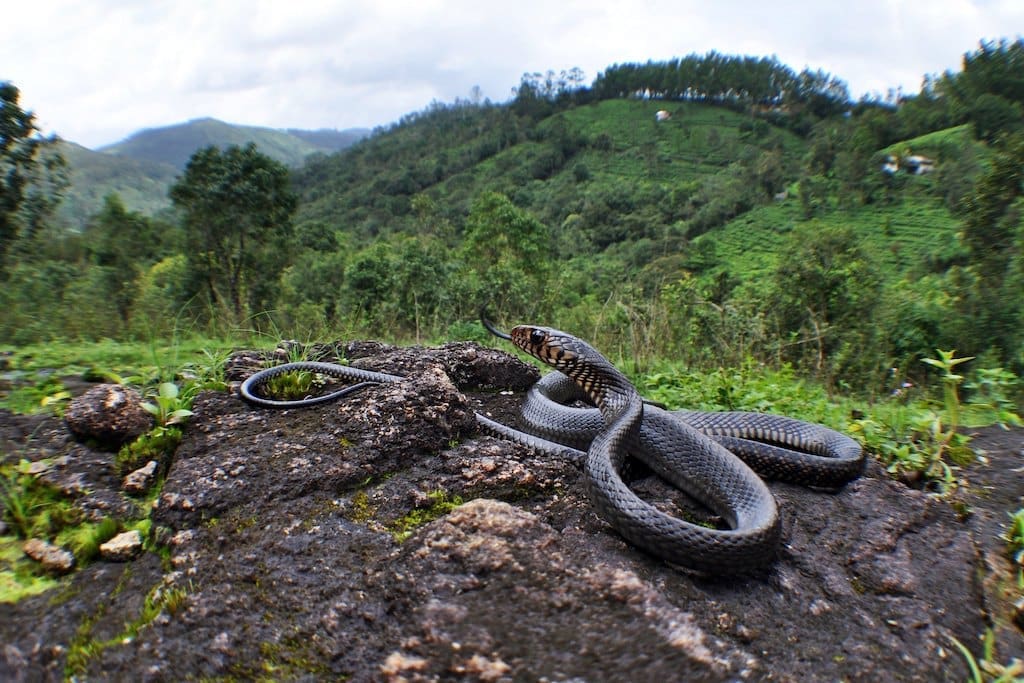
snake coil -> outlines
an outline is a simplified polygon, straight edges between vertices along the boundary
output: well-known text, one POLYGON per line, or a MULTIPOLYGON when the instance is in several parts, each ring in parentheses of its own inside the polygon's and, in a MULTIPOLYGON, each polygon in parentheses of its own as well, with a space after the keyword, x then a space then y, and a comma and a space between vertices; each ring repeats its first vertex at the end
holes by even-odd
MULTIPOLYGON (((482 316, 486 328, 555 369, 531 389, 523 406, 522 431, 475 414, 483 431, 550 453, 584 462, 587 491, 599 515, 628 541, 658 557, 699 571, 732 573, 754 569, 770 562, 777 553, 781 530, 775 499, 755 470, 767 476, 816 487, 838 487, 861 474, 864 454, 857 441, 824 427, 780 416, 735 412, 668 411, 644 401, 628 379, 588 343, 556 329, 520 325, 505 335, 482 316), (664 479, 720 515, 729 528, 709 528, 667 514, 638 497, 620 476, 627 457, 636 457, 664 479), (562 404, 583 397, 597 408, 572 408, 562 404)), ((266 407, 298 407, 330 401, 374 383, 398 382, 402 377, 327 363, 300 362, 276 366, 252 375, 240 387, 240 396, 254 405, 266 407), (294 401, 279 401, 258 396, 256 389, 275 377, 292 371, 308 371, 359 382, 326 395, 294 401)))

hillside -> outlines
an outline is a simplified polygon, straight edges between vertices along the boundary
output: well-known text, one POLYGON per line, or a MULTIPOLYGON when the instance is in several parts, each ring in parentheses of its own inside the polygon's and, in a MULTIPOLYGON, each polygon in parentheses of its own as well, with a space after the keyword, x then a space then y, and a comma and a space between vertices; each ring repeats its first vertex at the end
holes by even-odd
POLYGON ((704 183, 719 175, 724 181, 736 163, 750 163, 772 150, 780 150, 778 162, 794 166, 806 144, 790 132, 764 124, 752 130, 750 118, 727 109, 695 103, 673 104, 674 117, 665 122, 655 122, 655 114, 665 103, 633 100, 609 100, 570 109, 535 122, 517 116, 507 107, 471 107, 429 111, 331 158, 313 160, 296 174, 304 199, 298 221, 319 220, 346 226, 359 238, 416 228, 409 201, 420 192, 432 199, 439 213, 459 227, 473 199, 485 190, 503 192, 555 230, 572 228, 584 240, 573 247, 592 253, 615 243, 663 234, 666 227, 678 223, 704 183))
POLYGON ((754 208, 724 225, 694 239, 692 245, 692 255, 686 265, 713 275, 726 273, 744 281, 768 276, 786 257, 787 237, 800 226, 849 227, 856 232, 861 246, 869 251, 878 262, 887 266, 881 272, 892 280, 932 262, 943 262, 957 255, 960 224, 939 199, 928 192, 931 185, 928 178, 912 178, 898 197, 889 203, 850 207, 828 206, 812 218, 804 217, 797 196, 789 196, 784 201, 754 208))
MULTIPOLYGON (((760 278, 776 267, 788 234, 803 224, 852 227, 891 277, 956 256, 958 223, 931 177, 903 177, 887 199, 864 204, 845 202, 833 192, 807 217, 799 199, 799 180, 809 143, 805 138, 725 108, 702 104, 616 99, 571 108, 530 125, 503 108, 428 111, 343 153, 313 161, 296 173, 303 196, 298 222, 340 225, 358 242, 393 233, 421 230, 423 217, 412 210, 412 198, 419 193, 430 199, 432 210, 460 231, 473 199, 487 191, 499 191, 546 224, 554 235, 553 249, 564 259, 601 256, 612 279, 629 270, 639 282, 670 277, 682 268, 714 277, 724 272, 739 280, 760 278), (655 112, 667 106, 672 118, 656 122, 655 112), (785 201, 772 198, 785 189, 785 201)), ((876 153, 917 151, 945 160, 964 147, 983 157, 986 146, 972 143, 968 126, 960 126, 879 148, 876 153)), ((866 182, 879 183, 880 170, 871 166, 866 182)))
POLYGON ((179 171, 172 165, 149 160, 110 155, 94 151, 70 142, 62 142, 59 149, 68 164, 70 184, 58 209, 58 216, 68 225, 75 229, 81 229, 92 215, 102 207, 104 197, 111 193, 118 193, 127 209, 149 215, 154 214, 171 205, 166 195, 179 171))

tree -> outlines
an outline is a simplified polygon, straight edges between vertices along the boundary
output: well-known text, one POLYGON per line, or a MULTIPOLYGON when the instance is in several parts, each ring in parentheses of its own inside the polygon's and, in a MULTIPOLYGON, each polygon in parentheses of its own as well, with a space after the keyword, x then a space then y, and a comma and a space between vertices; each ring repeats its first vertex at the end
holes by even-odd
POLYGON ((285 166, 258 152, 255 145, 251 143, 244 147, 232 146, 222 151, 212 146, 197 151, 190 159, 183 175, 171 189, 170 196, 176 207, 182 211, 190 273, 201 285, 211 304, 234 315, 235 322, 240 322, 246 313, 265 310, 273 298, 273 291, 279 275, 288 262, 288 244, 293 232, 291 218, 298 201, 290 188, 289 171, 285 166))
POLYGON ((63 188, 64 159, 58 153, 43 153, 57 139, 41 137, 33 113, 22 109, 19 105, 20 92, 12 83, 0 81, 0 280, 7 274, 6 259, 12 245, 24 232, 34 233, 40 226, 41 221, 50 213, 63 188))
POLYGON ((127 329, 132 307, 136 297, 137 280, 161 254, 161 239, 152 221, 144 215, 128 211, 118 195, 112 193, 104 198, 104 208, 92 218, 85 231, 86 246, 92 262, 99 274, 94 276, 101 281, 103 296, 115 305, 122 322, 127 329))
POLYGON ((973 320, 977 350, 964 348, 975 354, 991 344, 1005 360, 1017 351, 1018 335, 1016 324, 1018 317, 1024 310, 1020 302, 1019 279, 1012 277, 1020 260, 1019 251, 1024 231, 1024 208, 1020 199, 1024 196, 1024 133, 1017 133, 1006 138, 991 159, 988 171, 979 177, 973 192, 963 201, 964 217, 963 241, 968 250, 970 267, 977 279, 972 296, 965 297, 962 304, 965 314, 973 320))
POLYGON ((1009 133, 1024 127, 1024 108, 1021 104, 990 93, 982 93, 972 104, 969 109, 969 113, 975 137, 993 144, 1002 133, 1009 133))
POLYGON ((552 289, 547 280, 551 273, 551 236, 547 226, 525 211, 517 207, 504 195, 494 192, 486 192, 479 196, 473 204, 467 221, 462 253, 470 299, 467 303, 470 310, 475 311, 479 306, 492 304, 495 314, 509 317, 541 314, 541 294, 552 289))
POLYGON ((780 252, 787 255, 776 268, 773 279, 774 291, 771 313, 779 327, 780 339, 790 339, 783 346, 783 357, 797 362, 804 360, 812 362, 818 372, 831 380, 843 375, 846 381, 866 379, 879 363, 878 354, 872 353, 877 334, 874 323, 874 313, 881 290, 876 265, 861 245, 853 229, 824 227, 812 222, 799 227, 791 233, 788 243, 780 252))

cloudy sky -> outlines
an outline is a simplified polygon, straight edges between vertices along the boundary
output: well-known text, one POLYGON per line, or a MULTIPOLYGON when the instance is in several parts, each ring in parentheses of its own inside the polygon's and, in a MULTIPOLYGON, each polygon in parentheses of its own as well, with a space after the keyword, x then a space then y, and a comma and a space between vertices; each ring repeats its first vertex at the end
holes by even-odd
POLYGON ((776 57, 796 70, 819 67, 847 81, 854 97, 898 87, 917 93, 924 75, 959 69, 963 53, 975 50, 980 39, 1019 38, 1024 32, 1024 0, 862 0, 855 2, 824 0, 651 0, 643 3, 624 0, 407 0, 89 0, 31 0, 5 6, 0 34, 0 80, 12 81, 22 92, 21 105, 35 112, 41 128, 93 148, 120 140, 135 131, 210 116, 234 123, 274 127, 323 128, 371 127, 385 124, 432 102, 466 98, 475 84, 493 101, 505 101, 524 72, 583 68, 588 82, 609 64, 708 52, 776 57))

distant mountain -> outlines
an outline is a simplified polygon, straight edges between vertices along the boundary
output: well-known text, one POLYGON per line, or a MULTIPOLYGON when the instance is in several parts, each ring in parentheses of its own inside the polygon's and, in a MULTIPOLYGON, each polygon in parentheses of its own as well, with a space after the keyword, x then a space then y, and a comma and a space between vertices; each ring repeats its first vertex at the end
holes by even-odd
POLYGON ((122 141, 94 151, 71 142, 60 142, 60 151, 68 162, 70 184, 58 212, 70 228, 79 229, 102 207, 104 196, 116 192, 129 210, 151 215, 169 206, 168 190, 196 150, 209 145, 224 147, 254 142, 261 152, 289 166, 299 167, 307 157, 315 153, 331 154, 346 148, 370 134, 370 129, 283 130, 230 124, 211 118, 203 118, 171 126, 143 130, 122 141))
POLYGON ((168 164, 183 170, 188 160, 196 150, 211 145, 222 147, 255 143, 261 152, 288 166, 296 167, 302 164, 305 158, 314 153, 332 153, 348 147, 370 133, 365 129, 301 131, 294 129, 285 130, 230 124, 211 118, 202 118, 170 126, 143 130, 118 143, 100 148, 103 153, 168 164))

